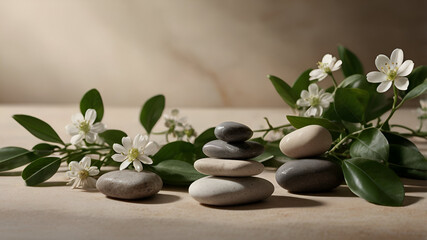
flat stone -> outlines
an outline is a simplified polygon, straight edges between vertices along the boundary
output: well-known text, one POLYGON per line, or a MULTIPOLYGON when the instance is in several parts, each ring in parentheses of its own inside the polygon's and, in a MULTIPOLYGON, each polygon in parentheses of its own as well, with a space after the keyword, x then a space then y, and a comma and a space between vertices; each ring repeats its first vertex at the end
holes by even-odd
POLYGON ((274 191, 274 185, 265 179, 254 177, 239 178, 227 177, 217 177, 209 176, 200 179, 192 183, 189 188, 189 193, 194 199, 203 204, 220 206, 246 204, 263 200, 269 197, 274 191))
POLYGON ((343 182, 343 175, 340 166, 330 161, 314 159, 301 159, 287 162, 280 167, 276 172, 275 178, 278 184, 290 192, 298 193, 307 192, 320 192, 332 190, 338 186, 343 182))
POLYGON ((239 177, 246 177, 255 175, 259 174, 263 172, 264 168, 263 164, 259 162, 250 160, 240 160, 222 159, 208 158, 204 158, 196 161, 194 164, 195 169, 199 172, 203 174, 216 176, 239 177))
POLYGON ((120 171, 114 171, 103 174, 97 181, 96 186, 99 191, 107 196, 120 199, 138 199, 148 197, 153 195, 160 191, 163 185, 161 178, 156 174, 151 172, 141 171, 143 172, 138 172, 130 170, 124 170, 120 171))
POLYGON ((327 151, 331 147, 332 141, 332 137, 329 131, 325 128, 321 126, 317 125, 311 125, 298 129, 288 134, 281 140, 280 144, 280 148, 283 153, 287 156, 293 158, 303 158, 315 156, 322 154, 327 151))
POLYGON ((218 125, 215 129, 214 133, 217 138, 226 142, 243 142, 250 139, 253 135, 253 131, 247 126, 243 124, 235 122, 227 121, 229 122, 224 122, 218 125))
POLYGON ((258 156, 264 152, 264 147, 260 144, 256 142, 251 141, 241 142, 228 143, 224 141, 220 140, 214 140, 209 142, 203 146, 203 150, 204 154, 211 158, 230 159, 249 159, 258 156))

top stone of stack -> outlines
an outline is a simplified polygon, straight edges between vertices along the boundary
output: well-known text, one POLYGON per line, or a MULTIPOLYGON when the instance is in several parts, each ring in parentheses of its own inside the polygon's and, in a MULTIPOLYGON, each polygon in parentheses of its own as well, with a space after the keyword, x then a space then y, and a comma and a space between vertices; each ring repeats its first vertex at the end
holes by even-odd
POLYGON ((229 143, 238 142, 243 142, 249 140, 253 135, 253 131, 247 126, 236 122, 232 122, 228 121, 230 122, 224 122, 218 125, 215 129, 214 133, 217 138, 224 141, 229 143))

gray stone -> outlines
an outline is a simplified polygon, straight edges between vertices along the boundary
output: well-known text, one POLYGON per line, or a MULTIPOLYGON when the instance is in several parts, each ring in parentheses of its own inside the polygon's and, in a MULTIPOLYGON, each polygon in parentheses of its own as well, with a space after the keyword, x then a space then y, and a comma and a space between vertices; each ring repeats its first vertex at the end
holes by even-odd
POLYGON ((265 179, 254 177, 239 178, 225 177, 216 177, 208 176, 192 183, 189 188, 189 193, 194 199, 203 204, 220 206, 245 204, 263 200, 269 197, 274 191, 274 185, 265 179))
POLYGON ((246 177, 256 175, 261 173, 264 169, 264 165, 259 162, 250 160, 242 160, 220 159, 208 158, 204 158, 196 161, 194 164, 195 169, 201 173, 208 175, 218 176, 237 177, 246 177))
POLYGON ((103 174, 97 181, 96 186, 98 190, 107 196, 120 199, 138 199, 148 197, 153 195, 160 191, 163 185, 161 178, 155 173, 143 171, 139 172, 128 170, 121 171, 114 171, 103 174))
POLYGON ((215 129, 214 133, 217 138, 226 142, 243 142, 250 139, 253 135, 253 131, 247 126, 240 123, 234 122, 228 121, 230 122, 224 122, 218 125, 215 129))
POLYGON ((264 148, 260 143, 250 141, 244 142, 227 143, 227 142, 220 140, 214 140, 209 142, 203 146, 203 151, 207 156, 211 158, 230 159, 249 159, 258 156, 264 152, 264 148))
POLYGON ((332 143, 332 138, 330 132, 325 128, 321 126, 317 125, 311 125, 298 129, 288 134, 281 140, 280 144, 280 148, 283 153, 287 156, 293 158, 303 158, 315 156, 322 154, 327 151, 330 147, 332 143))
POLYGON ((295 160, 287 162, 278 169, 275 176, 278 184, 290 192, 298 193, 307 192, 319 192, 332 190, 338 186, 343 182, 343 175, 340 166, 332 162, 326 160, 310 159, 303 159, 299 160, 295 160))

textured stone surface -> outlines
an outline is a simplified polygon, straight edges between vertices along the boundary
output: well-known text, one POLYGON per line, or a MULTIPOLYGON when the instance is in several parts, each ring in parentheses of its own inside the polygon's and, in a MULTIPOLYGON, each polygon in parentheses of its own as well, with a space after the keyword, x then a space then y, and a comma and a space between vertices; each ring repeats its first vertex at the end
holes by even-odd
POLYGON ((254 177, 241 178, 221 177, 216 177, 208 176, 192 183, 189 188, 189 193, 194 199, 203 204, 220 206, 244 204, 263 200, 269 197, 274 191, 274 185, 265 179, 254 177))
POLYGON ((220 124, 216 127, 214 132, 216 137, 221 140, 228 142, 242 142, 248 140, 252 137, 253 133, 253 131, 247 126, 243 124, 235 122, 229 122, 231 121, 227 122, 224 122, 220 124))
POLYGON ((163 184, 161 178, 157 174, 150 172, 139 172, 128 170, 124 170, 122 171, 114 171, 103 174, 98 180, 96 186, 98 190, 107 196, 115 198, 124 199, 138 199, 148 197, 153 195, 160 191, 163 184))
POLYGON ((331 135, 327 129, 321 126, 317 125, 310 125, 305 127, 298 129, 290 133, 283 138, 280 143, 280 148, 283 153, 287 156, 293 158, 302 158, 320 155, 325 152, 329 149, 332 143, 332 139, 331 135))
POLYGON ((308 159, 301 159, 287 162, 280 167, 276 172, 276 180, 279 185, 291 192, 297 193, 302 192, 315 192, 328 191, 334 189, 342 183, 343 179, 342 171, 338 165, 332 162, 326 160, 308 159))
POLYGON ((247 159, 251 158, 256 157, 263 153, 264 147, 260 144, 256 142, 248 141, 246 142, 228 143, 221 140, 214 140, 209 142, 203 146, 203 151, 207 156, 211 158, 230 159, 247 159))
POLYGON ((196 161, 194 164, 195 169, 201 173, 208 175, 218 176, 239 177, 244 177, 256 175, 261 173, 264 169, 264 165, 260 162, 249 160, 243 160, 221 159, 208 158, 204 158, 196 161))

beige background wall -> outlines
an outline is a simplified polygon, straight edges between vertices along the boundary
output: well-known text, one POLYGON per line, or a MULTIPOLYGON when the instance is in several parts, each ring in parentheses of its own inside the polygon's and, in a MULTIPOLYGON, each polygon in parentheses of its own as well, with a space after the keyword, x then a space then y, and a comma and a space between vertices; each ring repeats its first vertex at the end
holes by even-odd
POLYGON ((399 47, 405 51, 405 57, 413 60, 416 65, 427 65, 427 1, 333 1, 329 0, 309 1, 187 0, 126 1, 122 0, 79 1, 43 0, 24 1, 19 0, 0 0, 0 103, 77 103, 86 90, 95 87, 101 91, 105 104, 137 106, 154 94, 162 93, 167 96, 168 106, 231 107, 272 107, 284 105, 265 76, 273 73, 291 83, 305 68, 312 67, 327 51, 337 55, 336 46, 341 43, 357 53, 365 65, 365 71, 373 70, 375 56, 380 53, 390 54, 394 48, 399 47))

